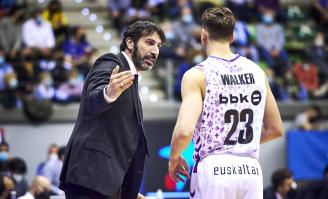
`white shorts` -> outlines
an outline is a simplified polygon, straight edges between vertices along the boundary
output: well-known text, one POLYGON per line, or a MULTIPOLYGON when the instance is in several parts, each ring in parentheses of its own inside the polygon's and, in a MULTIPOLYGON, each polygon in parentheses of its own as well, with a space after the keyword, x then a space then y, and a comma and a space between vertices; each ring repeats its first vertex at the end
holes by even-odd
POLYGON ((221 155, 211 155, 205 158, 196 164, 191 176, 190 193, 190 198, 193 199, 263 199, 263 186, 262 171, 259 163, 256 159, 248 157, 243 157, 223 154, 221 155))

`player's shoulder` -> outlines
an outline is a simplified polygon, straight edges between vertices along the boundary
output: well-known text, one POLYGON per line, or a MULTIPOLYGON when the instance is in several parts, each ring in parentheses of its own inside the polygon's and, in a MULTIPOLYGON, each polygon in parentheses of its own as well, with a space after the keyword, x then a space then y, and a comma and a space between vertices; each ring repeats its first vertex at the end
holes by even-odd
POLYGON ((238 60, 240 65, 244 66, 248 66, 246 67, 251 68, 260 72, 264 73, 263 69, 256 63, 253 61, 243 56, 240 56, 240 59, 238 60))
POLYGON ((191 68, 187 71, 185 73, 183 77, 183 82, 188 83, 188 84, 191 83, 191 84, 204 82, 205 78, 205 76, 201 68, 197 65, 191 68))

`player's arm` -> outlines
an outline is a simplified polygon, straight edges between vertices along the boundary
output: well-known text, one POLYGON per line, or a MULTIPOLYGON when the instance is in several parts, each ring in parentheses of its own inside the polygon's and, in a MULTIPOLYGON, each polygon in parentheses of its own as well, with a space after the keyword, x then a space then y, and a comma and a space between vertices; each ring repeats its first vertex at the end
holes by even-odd
POLYGON ((195 126, 200 115, 202 110, 202 86, 205 82, 205 78, 202 71, 198 69, 194 68, 186 72, 182 80, 182 87, 181 91, 182 95, 182 104, 181 104, 177 120, 172 137, 171 144, 171 149, 170 158, 174 159, 178 158, 183 150, 187 147, 190 142, 192 138, 195 126))
POLYGON ((283 135, 283 126, 278 107, 275 99, 271 91, 267 78, 266 79, 267 94, 266 101, 264 115, 263 122, 263 126, 262 130, 260 144, 264 143, 280 137, 283 135))

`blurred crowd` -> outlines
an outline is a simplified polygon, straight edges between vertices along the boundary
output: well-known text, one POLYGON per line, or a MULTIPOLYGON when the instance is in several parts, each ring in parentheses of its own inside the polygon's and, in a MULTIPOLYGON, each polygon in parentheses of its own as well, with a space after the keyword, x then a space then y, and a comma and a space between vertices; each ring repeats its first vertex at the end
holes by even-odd
POLYGON ((328 198, 328 164, 322 172, 323 174, 322 178, 320 179, 297 183, 294 181, 292 172, 288 169, 284 168, 278 169, 273 172, 271 176, 271 185, 264 189, 264 199, 324 199, 328 198))
MULTIPOLYGON (((177 100, 181 99, 180 84, 184 72, 204 59, 200 38, 201 28, 200 20, 201 14, 205 9, 215 6, 228 6, 234 13, 236 18, 235 37, 232 47, 235 52, 247 57, 260 65, 266 73, 273 93, 278 101, 305 101, 319 99, 326 99, 328 95, 328 62, 327 58, 328 18, 328 0, 313 0, 284 4, 279 0, 108 0, 108 23, 120 33, 130 24, 137 20, 150 20, 160 24, 166 34, 167 42, 160 50, 159 65, 155 70, 158 76, 158 81, 162 81, 164 77, 159 71, 169 60, 173 60, 175 82, 172 86, 174 95, 177 100)), ((85 28, 70 23, 63 9, 62 0, 49 0, 42 7, 27 0, 2 0, 0 4, 0 104, 4 107, 9 108, 30 105, 24 109, 30 115, 37 115, 32 111, 39 110, 44 110, 44 114, 51 113, 50 102, 63 103, 77 102, 80 98, 84 80, 92 64, 90 60, 96 50, 88 40, 85 28), (39 107, 32 106, 39 103, 39 107)), ((97 0, 89 1, 97 4, 97 0)))
POLYGON ((33 101, 52 101, 61 103, 78 102, 82 91, 83 81, 91 66, 90 59, 95 50, 87 39, 84 27, 70 25, 63 11, 62 2, 58 0, 51 0, 45 7, 41 7, 37 4, 29 4, 24 1, 19 3, 14 0, 2 0, 0 4, 0 103, 6 108, 18 107, 27 104, 33 104, 33 101))
POLYGON ((37 171, 29 171, 35 174, 35 176, 32 180, 30 184, 26 177, 28 171, 27 167, 25 160, 19 157, 11 157, 9 144, 3 139, 0 144, 0 199, 33 199, 49 199, 51 195, 62 195, 65 193, 58 188, 59 184, 59 177, 63 162, 64 157, 65 147, 59 147, 55 144, 51 144, 48 149, 47 157, 44 161, 40 162, 36 170, 37 171))

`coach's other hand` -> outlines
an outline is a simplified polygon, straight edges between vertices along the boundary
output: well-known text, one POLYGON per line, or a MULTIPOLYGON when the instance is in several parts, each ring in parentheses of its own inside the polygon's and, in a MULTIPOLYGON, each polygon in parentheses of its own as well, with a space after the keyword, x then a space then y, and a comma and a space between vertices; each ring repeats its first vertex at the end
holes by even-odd
POLYGON ((139 193, 138 194, 137 199, 146 199, 146 197, 139 193))
POLYGON ((106 93, 109 98, 115 100, 122 94, 122 92, 129 88, 133 83, 134 75, 130 72, 132 71, 125 71, 118 73, 119 69, 119 68, 118 64, 113 70, 111 75, 110 77, 110 81, 106 89, 106 93))
POLYGON ((183 157, 181 156, 175 159, 171 158, 170 157, 169 164, 169 174, 172 180, 176 182, 181 181, 181 182, 185 182, 186 180, 181 177, 182 176, 187 178, 188 180, 190 177, 189 172, 189 168, 187 163, 183 157))

